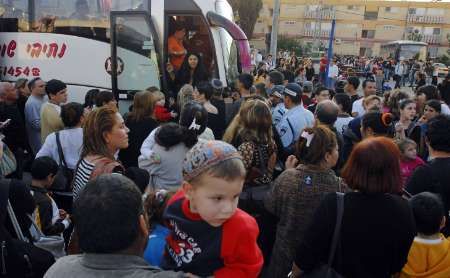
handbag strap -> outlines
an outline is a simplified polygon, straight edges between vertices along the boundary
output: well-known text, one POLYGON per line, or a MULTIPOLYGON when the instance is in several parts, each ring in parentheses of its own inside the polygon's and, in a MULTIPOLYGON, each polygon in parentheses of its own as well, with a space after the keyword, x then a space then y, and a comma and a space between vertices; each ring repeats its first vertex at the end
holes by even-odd
POLYGON ((333 262, 335 255, 337 247, 341 229, 344 210, 344 198, 345 194, 340 192, 336 192, 337 204, 336 223, 334 231, 333 236, 331 247, 328 260, 328 265, 331 266, 333 262))
POLYGON ((45 236, 41 230, 38 226, 37 223, 36 223, 34 218, 29 214, 27 214, 27 216, 30 220, 32 224, 36 230, 40 238, 45 236))
POLYGON ((60 163, 60 165, 67 168, 67 166, 64 155, 61 144, 60 139, 60 134, 59 131, 55 132, 56 140, 56 141, 58 152, 60 163))
POLYGON ((23 233, 18 222, 15 213, 9 200, 8 198, 7 205, 7 211, 15 231, 19 240, 26 242, 28 242, 23 234, 23 233))

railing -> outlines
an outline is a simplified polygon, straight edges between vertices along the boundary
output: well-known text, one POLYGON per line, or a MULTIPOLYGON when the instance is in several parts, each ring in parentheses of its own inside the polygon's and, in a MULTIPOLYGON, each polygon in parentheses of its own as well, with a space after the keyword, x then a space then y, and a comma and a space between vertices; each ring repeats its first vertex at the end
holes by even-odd
POLYGON ((336 18, 336 13, 334 10, 330 10, 316 11, 312 10, 314 11, 305 11, 304 16, 305 18, 312 19, 321 18, 325 20, 331 20, 336 18))
MULTIPOLYGON (((316 33, 316 30, 310 29, 304 29, 301 34, 306 37, 314 37, 316 33)), ((321 30, 319 36, 320 37, 329 37, 331 31, 329 30, 321 30)))
POLYGON ((444 23, 444 17, 442 16, 424 15, 420 15, 408 14, 407 18, 407 22, 410 23, 416 23, 435 24, 439 24, 444 23))
POLYGON ((442 36, 440 35, 423 35, 422 40, 422 41, 427 43, 430 44, 440 44, 441 42, 442 36))

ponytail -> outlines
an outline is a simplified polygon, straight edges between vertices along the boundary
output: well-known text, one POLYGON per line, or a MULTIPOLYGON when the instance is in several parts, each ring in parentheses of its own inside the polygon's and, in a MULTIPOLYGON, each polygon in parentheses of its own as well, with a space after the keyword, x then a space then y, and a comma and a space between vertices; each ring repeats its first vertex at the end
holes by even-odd
POLYGON ((362 125, 363 129, 371 128, 374 133, 378 135, 385 135, 392 136, 394 131, 393 124, 394 117, 393 114, 389 113, 374 112, 370 112, 366 114, 365 114, 362 119, 362 125))

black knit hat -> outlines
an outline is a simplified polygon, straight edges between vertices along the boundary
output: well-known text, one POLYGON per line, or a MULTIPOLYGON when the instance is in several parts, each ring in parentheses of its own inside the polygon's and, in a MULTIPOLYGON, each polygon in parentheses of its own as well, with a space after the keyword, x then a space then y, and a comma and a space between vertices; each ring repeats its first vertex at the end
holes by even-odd
POLYGON ((66 84, 65 83, 61 81, 56 79, 51 79, 53 80, 47 81, 45 89, 47 94, 52 94, 54 95, 63 90, 67 88, 66 84))

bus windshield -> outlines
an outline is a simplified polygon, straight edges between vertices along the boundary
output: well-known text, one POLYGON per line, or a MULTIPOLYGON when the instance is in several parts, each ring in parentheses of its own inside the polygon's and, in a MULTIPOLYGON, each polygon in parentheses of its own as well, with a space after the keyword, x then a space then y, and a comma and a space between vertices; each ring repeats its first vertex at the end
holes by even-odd
POLYGON ((426 49, 426 46, 418 45, 401 45, 400 48, 400 54, 399 56, 404 58, 405 59, 412 59, 420 56, 423 51, 423 49, 426 49))

